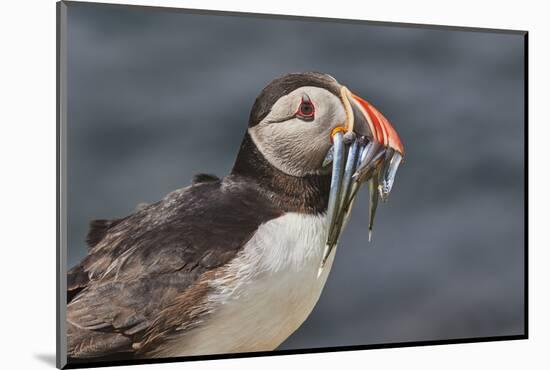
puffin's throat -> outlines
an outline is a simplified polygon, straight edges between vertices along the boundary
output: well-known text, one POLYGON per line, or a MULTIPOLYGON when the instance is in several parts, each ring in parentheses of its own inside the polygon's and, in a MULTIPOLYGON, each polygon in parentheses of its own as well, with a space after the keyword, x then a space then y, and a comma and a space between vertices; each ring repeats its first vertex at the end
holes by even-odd
POLYGON ((307 175, 300 177, 288 175, 271 165, 264 157, 258 149, 247 132, 243 140, 230 176, 242 177, 257 184, 261 192, 280 209, 286 212, 298 212, 312 214, 325 212, 327 208, 331 177, 330 173, 324 174, 307 175))

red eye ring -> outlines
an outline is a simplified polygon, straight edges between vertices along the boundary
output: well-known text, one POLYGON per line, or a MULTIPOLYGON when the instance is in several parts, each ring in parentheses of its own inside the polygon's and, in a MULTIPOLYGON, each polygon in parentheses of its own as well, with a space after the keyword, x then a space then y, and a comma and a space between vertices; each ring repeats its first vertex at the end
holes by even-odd
POLYGON ((296 116, 304 120, 309 121, 313 120, 314 118, 315 112, 315 108, 311 101, 307 99, 302 98, 301 102, 296 113, 296 116))

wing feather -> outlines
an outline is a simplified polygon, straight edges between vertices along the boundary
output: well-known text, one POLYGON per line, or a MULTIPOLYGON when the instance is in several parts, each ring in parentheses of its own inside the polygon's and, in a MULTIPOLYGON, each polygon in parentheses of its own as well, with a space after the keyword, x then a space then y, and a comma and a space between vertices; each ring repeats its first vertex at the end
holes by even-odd
POLYGON ((152 352, 180 328, 192 328, 198 316, 208 314, 210 309, 204 305, 209 291, 208 279, 233 258, 254 233, 259 225, 282 214, 252 184, 234 177, 221 180, 212 178, 171 193, 162 200, 137 211, 128 217, 112 222, 97 222, 92 225, 89 255, 68 273, 68 292, 70 298, 67 311, 69 356, 75 358, 105 357, 120 354, 127 356, 152 352))

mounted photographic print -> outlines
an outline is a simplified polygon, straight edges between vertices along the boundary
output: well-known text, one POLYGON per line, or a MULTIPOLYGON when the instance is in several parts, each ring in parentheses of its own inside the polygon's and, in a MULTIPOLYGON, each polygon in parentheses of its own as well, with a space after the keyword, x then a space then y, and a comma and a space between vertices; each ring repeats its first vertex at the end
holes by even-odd
POLYGON ((58 255, 57 366, 63 368, 302 353, 527 338, 526 189, 527 148, 526 75, 527 32, 496 30, 74 2, 58 2, 58 255))

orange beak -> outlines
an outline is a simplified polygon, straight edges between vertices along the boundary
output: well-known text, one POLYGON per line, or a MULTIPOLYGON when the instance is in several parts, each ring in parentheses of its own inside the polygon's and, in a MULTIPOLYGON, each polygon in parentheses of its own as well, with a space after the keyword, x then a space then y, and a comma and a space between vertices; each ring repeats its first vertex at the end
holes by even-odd
POLYGON ((390 121, 372 105, 356 95, 353 95, 354 101, 361 107, 363 112, 367 118, 370 128, 373 133, 373 138, 378 141, 387 148, 392 148, 404 156, 404 148, 400 138, 390 121))
POLYGON ((350 92, 346 87, 342 87, 342 96, 348 119, 346 130, 350 131, 354 131, 357 135, 364 136, 373 141, 377 142, 386 148, 391 148, 404 156, 404 148, 400 138, 390 121, 371 104, 360 97, 350 92))

